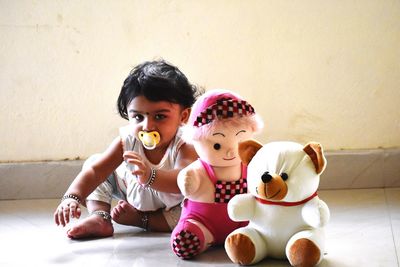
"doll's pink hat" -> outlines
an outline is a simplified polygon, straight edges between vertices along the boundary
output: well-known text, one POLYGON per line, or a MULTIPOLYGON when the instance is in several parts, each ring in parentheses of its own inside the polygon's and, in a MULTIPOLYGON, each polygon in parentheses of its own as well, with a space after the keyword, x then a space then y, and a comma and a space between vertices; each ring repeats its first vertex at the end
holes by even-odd
POLYGON ((254 108, 246 101, 242 99, 239 95, 232 93, 231 91, 218 89, 219 90, 212 90, 208 91, 199 98, 195 103, 192 108, 191 114, 189 119, 188 124, 198 127, 202 126, 211 122, 218 117, 223 118, 227 118, 232 117, 236 114, 243 116, 254 114, 255 112, 254 108))

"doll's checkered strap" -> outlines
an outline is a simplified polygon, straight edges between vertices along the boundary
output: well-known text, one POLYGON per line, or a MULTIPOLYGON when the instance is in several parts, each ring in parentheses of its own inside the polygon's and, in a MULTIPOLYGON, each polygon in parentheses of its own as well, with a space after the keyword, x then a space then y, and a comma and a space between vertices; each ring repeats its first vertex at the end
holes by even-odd
POLYGON ((199 159, 206 171, 210 180, 215 186, 215 198, 214 203, 228 203, 231 198, 237 194, 247 193, 247 166, 241 163, 241 179, 234 181, 228 182, 230 181, 222 181, 218 180, 211 165, 204 161, 199 159))
POLYGON ((218 203, 228 203, 231 198, 236 195, 239 194, 247 193, 247 179, 243 178, 236 181, 229 182, 223 181, 217 181, 215 187, 216 187, 215 196, 215 202, 218 203))
POLYGON ((245 116, 256 113, 254 109, 250 104, 243 100, 238 100, 227 98, 223 99, 220 99, 213 105, 209 107, 198 115, 196 119, 192 125, 199 127, 203 125, 207 124, 214 120, 216 117, 227 118, 232 117, 236 114, 245 116))

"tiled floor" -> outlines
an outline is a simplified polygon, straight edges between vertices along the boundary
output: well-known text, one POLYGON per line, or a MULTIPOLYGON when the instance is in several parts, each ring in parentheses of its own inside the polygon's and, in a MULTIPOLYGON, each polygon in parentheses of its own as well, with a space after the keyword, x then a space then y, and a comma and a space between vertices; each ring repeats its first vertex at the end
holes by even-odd
MULTIPOLYGON (((65 235, 65 230, 57 227, 53 224, 52 213, 59 200, 20 200, 18 201, 0 201, 0 266, 104 266, 132 266, 136 267, 157 266, 236 266, 228 260, 223 248, 215 248, 203 254, 192 261, 183 261, 177 258, 171 251, 169 247, 169 234, 146 233, 137 228, 115 225, 116 230, 114 236, 110 238, 79 241, 69 240, 65 235)), ((319 196, 329 204, 331 212, 331 220, 327 228, 327 254, 320 266, 380 266, 384 267, 399 266, 400 246, 400 187, 391 189, 374 189, 321 191, 319 196)), ((281 261, 266 260, 256 266, 288 266, 288 262, 281 261)))

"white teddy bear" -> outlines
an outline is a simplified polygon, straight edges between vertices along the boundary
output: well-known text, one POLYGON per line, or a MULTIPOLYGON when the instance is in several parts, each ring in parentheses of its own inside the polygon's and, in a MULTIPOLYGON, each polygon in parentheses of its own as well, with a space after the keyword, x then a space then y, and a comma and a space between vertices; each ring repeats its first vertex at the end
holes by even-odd
POLYGON ((276 258, 287 258, 292 266, 313 266, 319 263, 323 258, 325 241, 324 228, 330 217, 328 206, 317 196, 317 191, 321 174, 325 168, 326 162, 321 145, 317 143, 310 143, 305 146, 292 142, 274 142, 262 145, 251 139, 240 144, 239 149, 242 161, 249 166, 247 178, 248 186, 248 193, 234 196, 228 204, 228 213, 233 221, 249 221, 248 226, 237 229, 228 236, 225 242, 225 248, 228 255, 233 262, 243 265, 247 265, 256 263, 267 257, 276 258))

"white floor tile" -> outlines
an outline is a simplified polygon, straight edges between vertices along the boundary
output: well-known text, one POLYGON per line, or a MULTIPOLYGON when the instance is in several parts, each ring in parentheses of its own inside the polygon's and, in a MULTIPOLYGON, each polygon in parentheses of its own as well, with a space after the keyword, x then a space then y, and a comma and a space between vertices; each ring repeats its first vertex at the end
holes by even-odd
MULTIPOLYGON (((0 201, 0 266, 108 266, 128 266, 139 267, 154 266, 158 267, 181 266, 238 266, 230 262, 222 248, 213 248, 191 261, 184 261, 179 259, 172 253, 169 243, 169 234, 147 233, 137 228, 115 225, 115 234, 111 238, 76 241, 68 239, 65 234, 66 229, 55 226, 51 215, 59 200, 20 200, 18 201, 0 201)), ((400 227, 400 189, 367 189, 363 190, 337 190, 321 191, 319 196, 326 201, 331 211, 331 220, 326 230, 327 234, 327 253, 324 260, 320 265, 324 267, 351 266, 398 266, 400 227)), ((288 266, 288 261, 267 260, 255 266, 288 266)))
POLYGON ((396 251, 393 240, 393 236, 391 228, 391 223, 386 202, 384 189, 366 189, 362 190, 352 190, 324 191, 320 193, 320 197, 326 201, 331 211, 331 220, 326 230, 328 243, 326 262, 331 266, 398 266, 396 251))
POLYGON ((391 219, 391 224, 393 235, 393 239, 395 243, 396 247, 397 254, 398 260, 398 264, 400 261, 400 188, 391 188, 385 190, 386 193, 389 210, 389 215, 391 219))

